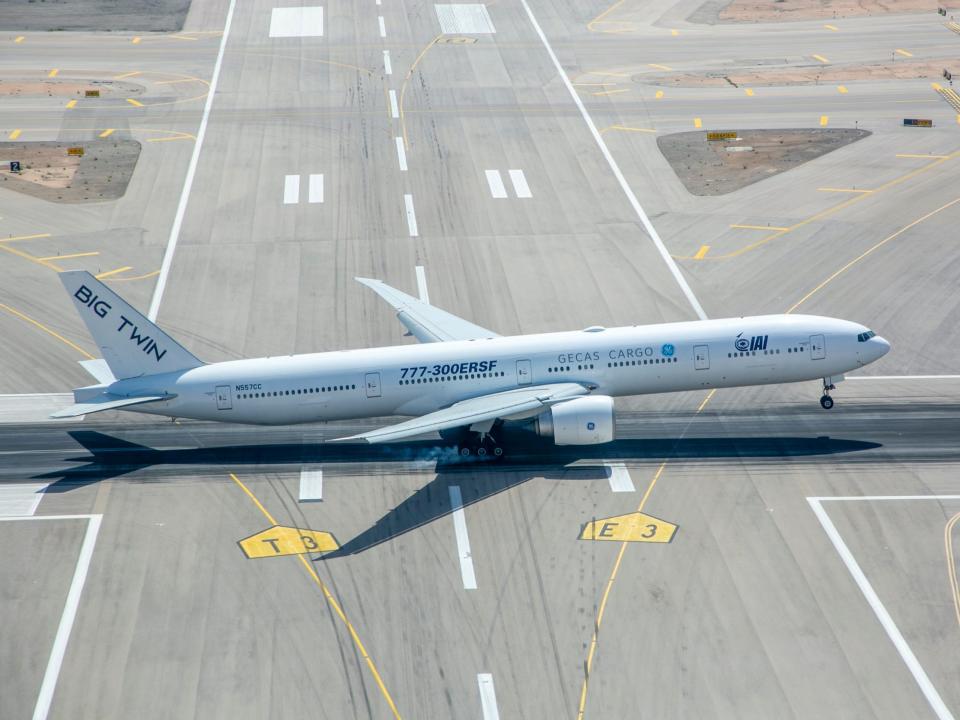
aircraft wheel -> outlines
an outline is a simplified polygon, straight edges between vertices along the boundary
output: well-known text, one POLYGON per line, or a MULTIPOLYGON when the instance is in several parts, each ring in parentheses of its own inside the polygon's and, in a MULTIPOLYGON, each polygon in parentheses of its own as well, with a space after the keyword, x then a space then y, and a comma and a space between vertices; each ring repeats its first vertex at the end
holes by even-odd
POLYGON ((503 454, 503 448, 502 448, 498 446, 494 448, 493 452, 496 457, 501 457, 503 454))
POLYGON ((487 449, 482 446, 477 449, 477 455, 480 457, 485 457, 487 454, 487 449))
POLYGON ((833 399, 828 395, 823 395, 820 399, 820 403, 823 409, 828 410, 832 408, 834 404, 833 399))
POLYGON ((460 456, 465 458, 470 456, 471 454, 471 449, 468 447, 462 447, 459 451, 460 456))

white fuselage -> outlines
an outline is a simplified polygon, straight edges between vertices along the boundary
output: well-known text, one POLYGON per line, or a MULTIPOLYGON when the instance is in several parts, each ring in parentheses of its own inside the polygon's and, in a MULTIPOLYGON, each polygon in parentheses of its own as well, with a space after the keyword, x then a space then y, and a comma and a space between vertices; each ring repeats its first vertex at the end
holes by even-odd
POLYGON ((883 356, 890 346, 881 338, 857 339, 866 328, 853 322, 818 316, 774 315, 505 337, 220 362, 180 372, 121 380, 109 387, 112 395, 169 394, 177 397, 132 408, 139 412, 194 419, 272 425, 391 415, 422 415, 462 400, 532 384, 575 382, 591 387, 594 394, 621 396, 790 382, 839 377, 883 356))

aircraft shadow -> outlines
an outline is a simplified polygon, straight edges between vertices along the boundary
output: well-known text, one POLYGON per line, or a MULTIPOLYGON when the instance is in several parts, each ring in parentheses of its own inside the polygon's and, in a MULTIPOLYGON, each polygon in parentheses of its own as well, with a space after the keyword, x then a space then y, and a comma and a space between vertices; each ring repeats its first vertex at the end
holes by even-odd
POLYGON ((580 481, 606 478, 608 470, 600 461, 658 461, 666 458, 708 461, 728 458, 749 459, 780 459, 857 453, 881 447, 880 443, 825 437, 756 437, 623 439, 601 446, 555 446, 549 440, 524 438, 511 442, 509 460, 462 462, 454 447, 429 441, 375 445, 329 443, 307 444, 268 444, 159 450, 94 431, 72 431, 68 434, 90 454, 65 459, 83 464, 33 477, 55 481, 46 492, 65 492, 84 485, 150 468, 172 475, 183 473, 182 467, 191 466, 191 472, 223 474, 225 467, 325 464, 391 466, 404 472, 411 464, 425 472, 436 473, 436 477, 382 517, 371 527, 343 544, 338 551, 325 555, 326 560, 359 553, 452 513, 449 486, 460 485, 463 505, 471 505, 540 476, 559 481, 580 481), (571 467, 571 463, 593 460, 598 464, 571 467))

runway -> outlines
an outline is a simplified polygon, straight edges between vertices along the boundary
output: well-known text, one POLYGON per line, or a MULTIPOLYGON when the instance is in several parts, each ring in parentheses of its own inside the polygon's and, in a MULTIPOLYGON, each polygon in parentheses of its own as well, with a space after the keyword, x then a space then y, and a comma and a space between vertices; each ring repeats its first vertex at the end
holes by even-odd
MULTIPOLYGON (((271 38, 272 2, 237 3, 226 40, 227 0, 195 0, 178 34, 13 32, 0 64, 2 79, 131 82, 140 90, 69 103, 68 96, 9 97, 0 106, 0 130, 23 141, 134 138, 143 148, 125 197, 108 203, 56 204, 0 190, 0 393, 64 393, 91 381, 77 363, 96 352, 56 278, 56 269, 91 269, 144 311, 156 301, 159 323, 203 361, 409 343, 391 310, 352 278, 373 276, 413 293, 421 266, 432 303, 502 334, 692 319, 697 313, 671 265, 710 318, 791 311, 863 321, 892 341, 893 351, 868 371, 884 377, 956 374, 958 266, 949 242, 958 216, 956 112, 924 77, 770 86, 672 87, 663 77, 950 59, 957 38, 934 13, 779 24, 708 25, 690 21, 700 2, 603 5, 492 3, 485 7, 495 32, 445 33, 433 4, 378 0, 323 5, 323 35, 271 38), (657 136, 680 131, 857 126, 871 137, 723 197, 692 197, 657 150, 657 136), (202 144, 196 145, 220 46, 224 57, 202 144), (663 240, 663 254, 645 231, 625 184, 663 240), (176 245, 160 295, 157 282, 173 235, 176 245), (903 128, 903 117, 930 117, 933 128, 903 128), (180 201, 195 156, 194 183, 180 201)), ((517 434, 503 463, 457 464, 443 441, 375 447, 323 444, 323 440, 376 426, 377 421, 267 429, 106 414, 68 423, 23 423, 0 407, 0 489, 49 483, 34 513, 0 525, 8 562, 0 564, 1 607, 9 620, 0 630, 0 717, 31 717, 51 677, 48 717, 417 718, 784 717, 949 718, 960 711, 956 678, 960 604, 955 558, 960 380, 930 377, 840 382, 833 411, 820 410, 816 383, 618 399, 618 439, 608 447, 554 448, 517 434), (239 543, 277 525, 332 533, 341 548, 333 553, 249 559, 239 543), (579 539, 585 524, 638 512, 678 527, 669 544, 579 539), (61 664, 51 676, 52 651, 79 576, 84 579, 61 664), (926 677, 923 683, 850 567, 853 559, 926 677), (322 472, 322 500, 301 501, 301 472, 322 472)))

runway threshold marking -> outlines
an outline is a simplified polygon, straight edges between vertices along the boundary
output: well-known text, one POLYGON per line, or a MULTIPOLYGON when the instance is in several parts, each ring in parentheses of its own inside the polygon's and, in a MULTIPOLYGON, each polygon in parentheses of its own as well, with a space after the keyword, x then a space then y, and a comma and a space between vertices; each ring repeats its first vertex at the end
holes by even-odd
MULTIPOLYGON (((373 660, 367 651, 356 630, 346 614, 343 608, 319 576, 313 566, 301 553, 295 556, 313 581, 320 589, 324 597, 342 623, 346 627, 355 646, 363 658, 381 693, 388 705, 394 718, 401 720, 401 716, 373 660)), ((233 473, 229 473, 229 477, 237 484, 271 524, 275 526, 279 524, 249 488, 233 473)))
POLYGON ((700 260, 704 258, 707 254, 711 246, 707 245, 702 245, 698 251, 694 256, 694 260, 700 260))
POLYGON ((38 321, 15 309, 5 304, 0 303, 0 309, 5 311, 34 326, 77 351, 86 359, 91 360, 95 359, 93 355, 48 327, 38 321))
POLYGON ((953 547, 953 529, 960 518, 960 512, 958 512, 946 523, 944 534, 949 583, 954 602, 955 616, 960 627, 960 583, 958 580, 953 547))
POLYGON ((147 316, 152 321, 156 320, 175 251, 200 155, 219 78, 226 46, 229 36, 237 0, 229 0, 224 27, 207 94, 193 150, 188 166, 183 186, 164 253, 147 316))
POLYGON ((699 319, 707 319, 707 315, 676 262, 664 244, 662 239, 623 174, 617 162, 611 153, 585 105, 573 86, 562 65, 534 14, 527 0, 519 0, 534 30, 551 60, 559 78, 566 88, 571 99, 576 106, 582 118, 625 196, 684 296, 699 319))
POLYGON ((922 496, 866 496, 844 497, 806 497, 807 501, 837 553, 892 643, 901 657, 927 701, 939 720, 954 720, 954 716, 947 707, 894 621, 832 521, 823 506, 823 502, 843 501, 942 500, 946 499, 960 500, 960 495, 926 495, 922 496))
POLYGON ((951 201, 928 213, 915 220, 877 243, 846 264, 829 276, 787 310, 785 314, 790 314, 823 288, 845 272, 883 246, 919 224, 960 202, 960 196, 951 201))

